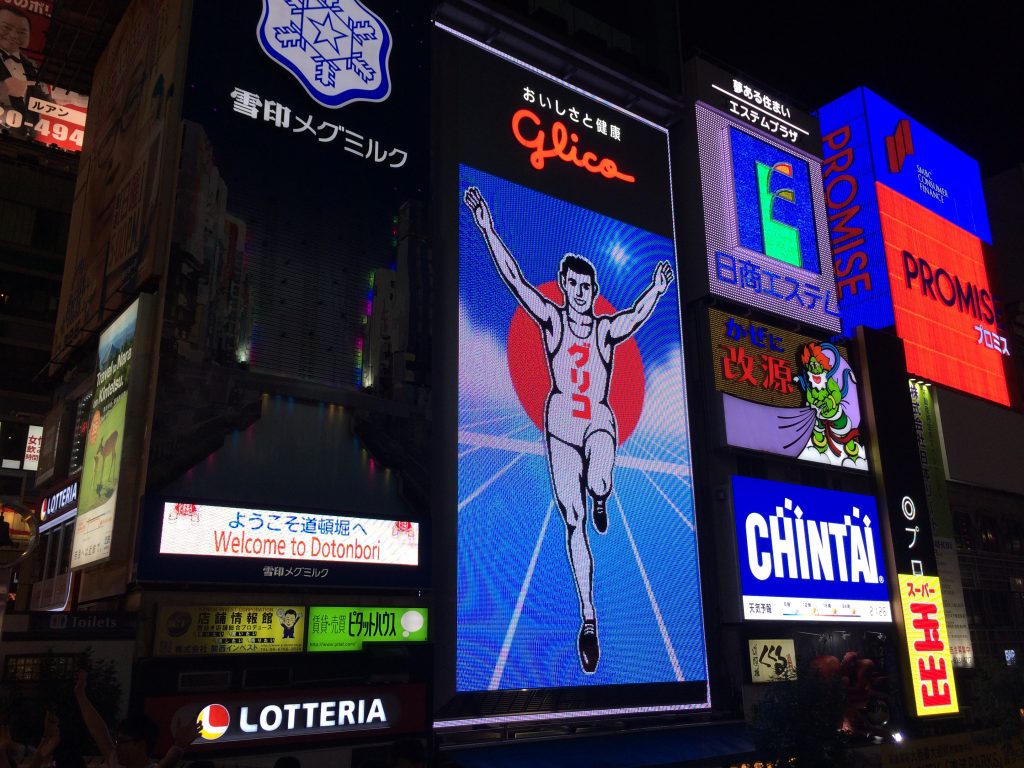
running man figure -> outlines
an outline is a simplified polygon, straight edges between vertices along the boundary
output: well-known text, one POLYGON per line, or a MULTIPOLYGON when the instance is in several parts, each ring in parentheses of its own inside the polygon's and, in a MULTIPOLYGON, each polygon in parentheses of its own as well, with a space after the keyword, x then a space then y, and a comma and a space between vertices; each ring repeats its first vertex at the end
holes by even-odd
POLYGON ((580 663, 585 673, 595 673, 600 655, 593 591, 593 558, 586 529, 587 495, 592 499, 592 517, 595 530, 603 535, 608 529, 607 501, 612 489, 617 436, 616 420, 608 401, 616 345, 630 338, 651 316, 659 298, 665 293, 674 277, 668 261, 657 264, 650 284, 629 309, 612 315, 594 316, 594 306, 599 289, 594 265, 582 256, 568 253, 562 258, 557 281, 566 299, 561 307, 546 298, 526 280, 514 257, 497 234, 489 207, 477 187, 468 187, 463 198, 485 240, 498 273, 523 308, 540 327, 547 357, 551 387, 545 406, 544 418, 547 458, 555 499, 566 526, 568 556, 578 593, 582 623, 578 640, 580 663))

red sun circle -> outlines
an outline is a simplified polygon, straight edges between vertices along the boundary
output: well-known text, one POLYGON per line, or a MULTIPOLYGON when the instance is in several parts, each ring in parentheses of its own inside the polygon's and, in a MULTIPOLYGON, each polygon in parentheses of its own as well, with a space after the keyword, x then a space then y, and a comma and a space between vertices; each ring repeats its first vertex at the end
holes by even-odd
MULTIPOLYGON (((522 307, 517 307, 509 326, 507 342, 507 356, 510 375, 518 399, 529 417, 540 431, 544 431, 544 406, 551 389, 551 381, 540 329, 522 307)), ((619 446, 626 442, 638 423, 644 405, 645 383, 643 362, 636 340, 631 338, 615 347, 609 402, 616 419, 619 446)), ((537 286, 540 293, 560 307, 564 305, 564 297, 557 283, 553 281, 537 286)), ((617 310, 600 294, 595 303, 595 315, 613 315, 617 310)))

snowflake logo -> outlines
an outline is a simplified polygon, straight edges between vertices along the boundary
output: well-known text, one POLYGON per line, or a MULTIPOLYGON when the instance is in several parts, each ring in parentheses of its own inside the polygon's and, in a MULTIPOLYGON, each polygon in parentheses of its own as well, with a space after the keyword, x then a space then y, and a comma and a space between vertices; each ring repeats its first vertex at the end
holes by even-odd
POLYGON ((315 101, 328 108, 338 108, 355 101, 385 101, 392 90, 387 66, 392 43, 390 31, 380 18, 357 0, 264 0, 264 8, 258 32, 259 43, 268 56, 291 72, 315 101))

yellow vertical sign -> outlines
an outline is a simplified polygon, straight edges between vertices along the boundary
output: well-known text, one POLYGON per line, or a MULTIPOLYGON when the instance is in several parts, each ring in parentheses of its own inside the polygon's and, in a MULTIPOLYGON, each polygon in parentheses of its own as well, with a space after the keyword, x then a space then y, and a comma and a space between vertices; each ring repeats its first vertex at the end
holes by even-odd
POLYGON ((905 634, 910 663, 914 696, 918 716, 956 714, 959 710, 939 578, 934 576, 898 574, 905 634))

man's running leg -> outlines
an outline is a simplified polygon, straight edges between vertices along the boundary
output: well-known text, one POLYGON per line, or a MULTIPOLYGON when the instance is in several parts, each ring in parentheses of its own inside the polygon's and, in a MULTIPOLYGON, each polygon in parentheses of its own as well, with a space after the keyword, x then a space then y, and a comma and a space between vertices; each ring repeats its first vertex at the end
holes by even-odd
POLYGON ((582 623, 578 643, 581 666, 586 673, 593 673, 596 669, 600 653, 597 634, 596 615, 593 599, 593 559, 586 531, 586 503, 584 494, 583 457, 580 450, 554 437, 548 436, 548 458, 556 502, 562 514, 566 527, 568 557, 578 593, 582 623))
POLYGON ((586 483, 588 492, 593 500, 593 521, 595 530, 603 535, 608 530, 607 500, 612 488, 612 475, 615 458, 615 441, 612 435, 605 431, 597 431, 588 436, 585 445, 585 452, 587 467, 586 483))

